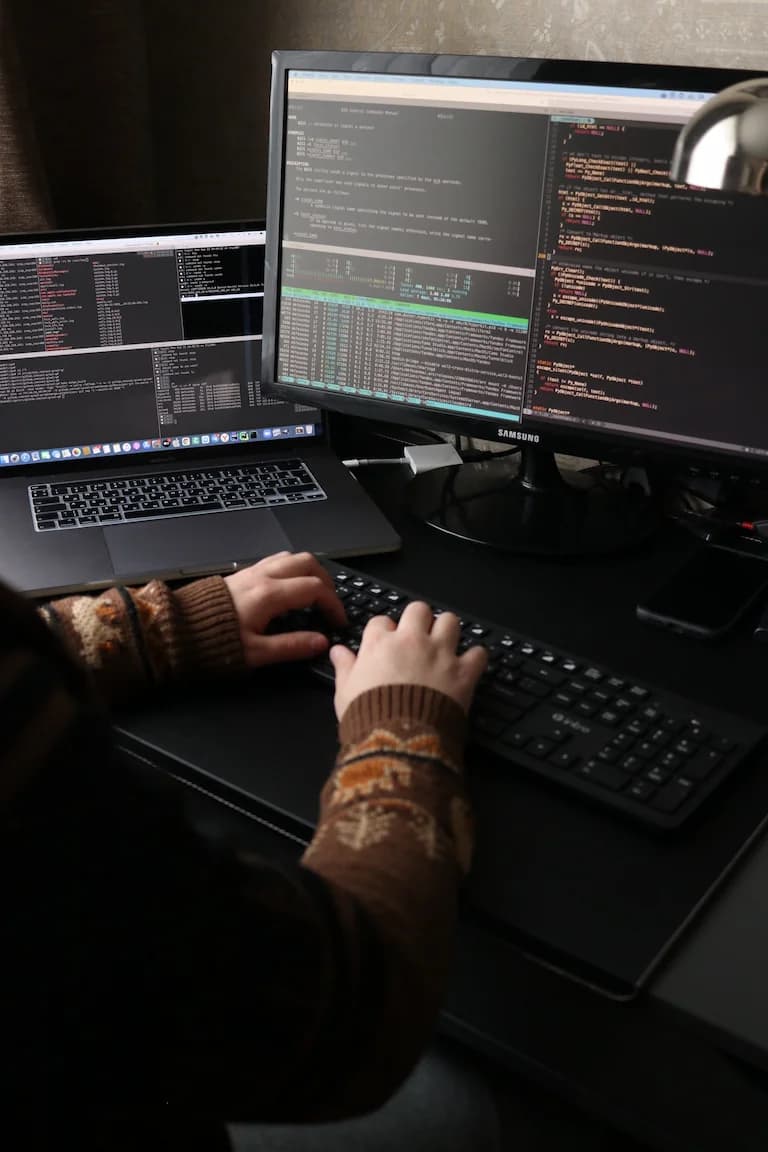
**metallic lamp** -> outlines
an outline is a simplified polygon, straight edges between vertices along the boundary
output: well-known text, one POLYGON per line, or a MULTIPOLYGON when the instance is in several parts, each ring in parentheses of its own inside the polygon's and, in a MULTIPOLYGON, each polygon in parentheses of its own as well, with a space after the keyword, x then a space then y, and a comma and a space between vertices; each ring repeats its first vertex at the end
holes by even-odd
POLYGON ((762 195, 768 194, 768 77, 742 82, 729 87, 706 101, 682 129, 678 137, 670 169, 670 176, 673 181, 701 187, 762 195))

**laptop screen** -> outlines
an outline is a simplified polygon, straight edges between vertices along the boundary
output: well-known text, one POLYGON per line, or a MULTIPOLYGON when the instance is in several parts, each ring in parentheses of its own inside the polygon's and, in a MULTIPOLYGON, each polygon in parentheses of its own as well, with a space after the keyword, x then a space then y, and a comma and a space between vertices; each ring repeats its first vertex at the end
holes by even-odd
POLYGON ((43 464, 70 465, 106 457, 206 448, 230 449, 245 442, 306 439, 321 432, 319 411, 263 395, 260 382, 265 233, 261 224, 230 223, 79 234, 50 233, 33 237, 9 236, 0 239, 0 470, 43 464))

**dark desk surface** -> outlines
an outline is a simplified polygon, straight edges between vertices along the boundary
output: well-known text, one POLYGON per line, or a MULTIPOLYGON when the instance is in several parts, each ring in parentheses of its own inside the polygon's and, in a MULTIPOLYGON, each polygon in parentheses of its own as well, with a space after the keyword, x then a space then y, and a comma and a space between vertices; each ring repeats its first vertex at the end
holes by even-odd
MULTIPOLYGON (((354 561, 355 567, 457 606, 478 604, 479 584, 483 616, 503 621, 545 641, 666 687, 759 720, 764 718, 768 648, 752 643, 748 627, 720 644, 704 644, 653 629, 636 621, 633 605, 690 550, 691 541, 670 525, 663 528, 654 543, 629 556, 558 562, 506 556, 456 541, 415 522, 397 508, 398 468, 371 468, 364 479, 403 533, 404 549, 400 554, 354 561)), ((654 977, 642 1002, 703 1032, 715 1045, 768 1070, 768 914, 768 840, 756 844, 654 977)), ((562 978, 540 972, 510 944, 477 925, 467 925, 460 935, 456 980, 448 1005, 448 1018, 465 1038, 477 1038, 485 1047, 521 1051, 520 1031, 553 1042, 547 1011, 521 1010, 521 988, 531 993, 544 980, 555 981, 561 1006, 571 999, 574 1027, 595 1027, 595 998, 584 1008, 562 978)), ((253 747, 259 748, 259 711, 240 690, 216 704, 215 725, 226 724, 227 785, 240 798, 259 791, 253 770, 253 747)), ((307 762, 308 794, 317 795, 329 765, 306 760, 306 729, 297 724, 289 696, 278 693, 269 701, 279 709, 269 720, 282 731, 281 758, 307 762)), ((199 735, 208 721, 197 703, 195 725, 177 729, 172 755, 213 792, 222 764, 201 760, 199 735)), ((281 833, 306 841, 315 815, 310 805, 297 812, 289 780, 269 819, 281 833)), ((124 721, 119 727, 126 733, 139 733, 151 746, 156 732, 177 714, 189 720, 189 709, 183 702, 124 721)), ((324 701, 321 710, 312 711, 313 733, 322 748, 334 744, 334 725, 325 690, 307 686, 324 701)), ((637 1006, 611 1005, 601 1006, 608 1035, 636 1016, 637 1006)), ((544 1048, 522 1054, 534 1064, 546 1062, 544 1048)), ((539 987, 542 1003, 552 996, 552 983, 539 987)))

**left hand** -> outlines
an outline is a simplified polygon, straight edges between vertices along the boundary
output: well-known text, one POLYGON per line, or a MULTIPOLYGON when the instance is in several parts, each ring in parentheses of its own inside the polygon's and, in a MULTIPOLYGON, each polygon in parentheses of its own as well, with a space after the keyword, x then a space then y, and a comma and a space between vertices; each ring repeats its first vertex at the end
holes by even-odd
POLYGON ((327 649, 328 641, 322 633, 309 631, 264 635, 264 631, 274 618, 287 612, 315 606, 325 614, 332 626, 345 627, 347 622, 344 608, 336 594, 331 577, 311 553, 281 552, 268 557, 245 569, 225 578, 238 616, 245 660, 249 667, 312 658, 327 649))

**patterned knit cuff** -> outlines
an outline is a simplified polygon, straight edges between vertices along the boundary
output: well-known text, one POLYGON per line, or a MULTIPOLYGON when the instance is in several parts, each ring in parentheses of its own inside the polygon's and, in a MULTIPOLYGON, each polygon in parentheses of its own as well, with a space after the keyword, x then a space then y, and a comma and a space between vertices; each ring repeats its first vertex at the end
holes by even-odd
POLYGON ((179 670, 182 676, 192 672, 194 676, 239 671, 245 668, 245 663, 238 619, 228 587, 222 577, 215 576, 195 581, 174 591, 173 597, 184 640, 184 656, 179 670))
POLYGON ((401 731, 411 728, 431 727, 438 730, 447 752, 453 762, 460 763, 467 730, 467 718, 463 710, 453 699, 438 691, 415 684, 392 684, 369 690, 354 698, 341 719, 339 730, 340 744, 344 747, 365 739, 376 727, 395 728, 401 731))

